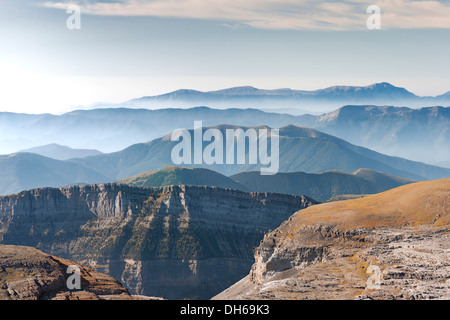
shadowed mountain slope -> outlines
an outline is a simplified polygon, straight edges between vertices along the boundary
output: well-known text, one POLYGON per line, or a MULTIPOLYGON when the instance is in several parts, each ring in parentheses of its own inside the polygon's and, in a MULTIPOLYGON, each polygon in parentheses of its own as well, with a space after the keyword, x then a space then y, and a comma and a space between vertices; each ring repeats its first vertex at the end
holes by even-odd
POLYGON ((168 166, 158 171, 154 171, 141 174, 128 178, 124 178, 115 182, 138 186, 149 187, 157 187, 175 185, 186 185, 209 186, 242 190, 246 190, 247 189, 230 178, 211 170, 198 168, 185 168, 173 166, 168 166))
POLYGON ((65 160, 73 158, 80 158, 102 154, 100 151, 93 149, 74 149, 69 147, 56 144, 52 143, 47 145, 22 150, 19 152, 26 153, 32 153, 47 157, 58 160, 65 160))
POLYGON ((73 184, 93 183, 106 182, 110 179, 94 170, 72 162, 56 160, 31 153, 17 153, 9 155, 0 155, 0 194, 9 194, 33 188, 46 186, 51 187, 63 186, 73 184))
POLYGON ((284 173, 280 173, 270 176, 264 176, 257 172, 246 172, 237 174, 229 177, 244 186, 247 190, 263 192, 273 192, 277 190, 282 193, 293 194, 305 194, 319 201, 323 202, 335 196, 342 195, 361 195, 378 193, 384 191, 406 184, 411 183, 415 181, 393 176, 367 169, 360 169, 351 174, 335 171, 331 171, 318 174, 311 174, 302 172, 284 173), (366 175, 361 175, 363 171, 366 175))
MULTIPOLYGON (((279 167, 279 172, 295 172, 302 171, 312 173, 318 173, 332 170, 336 170, 350 173, 362 168, 366 168, 405 178, 418 180, 450 177, 450 170, 400 158, 387 156, 364 148, 353 145, 343 140, 310 128, 300 127, 291 125, 279 128, 279 152, 280 156, 279 167)), ((162 138, 156 139, 151 142, 133 145, 119 152, 80 159, 72 159, 73 162, 99 172, 113 180, 120 179, 147 172, 161 169, 172 164, 171 154, 172 150, 179 142, 171 141, 171 134, 162 138)), ((261 164, 226 164, 226 160, 222 159, 225 164, 199 165, 181 164, 186 167, 200 167, 207 168, 228 176, 241 172, 260 170, 261 164)), ((250 128, 236 126, 223 125, 215 127, 225 136, 225 129, 241 129, 245 131, 250 128)), ((263 126, 252 128, 256 130, 270 128, 263 126)), ((202 148, 206 147, 208 143, 204 142, 202 148)), ((193 138, 192 129, 190 133, 193 138)), ((203 128, 204 132, 208 128, 203 128)))

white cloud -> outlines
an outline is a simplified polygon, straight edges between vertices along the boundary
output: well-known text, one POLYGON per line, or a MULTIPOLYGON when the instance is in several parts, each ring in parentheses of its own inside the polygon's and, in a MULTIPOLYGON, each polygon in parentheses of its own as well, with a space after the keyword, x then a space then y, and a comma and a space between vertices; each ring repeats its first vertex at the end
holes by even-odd
POLYGON ((83 14, 121 16, 148 16, 216 20, 229 24, 246 25, 257 28, 270 29, 315 30, 360 30, 366 28, 366 19, 370 16, 366 12, 367 7, 372 4, 378 5, 382 11, 382 29, 415 28, 413 29, 439 28, 450 29, 450 5, 447 1, 427 0, 422 1, 414 0, 376 0, 372 1, 356 0, 212 0, 133 0, 99 1, 90 0, 74 1, 46 1, 42 5, 52 8, 66 9, 69 4, 79 4, 83 14))

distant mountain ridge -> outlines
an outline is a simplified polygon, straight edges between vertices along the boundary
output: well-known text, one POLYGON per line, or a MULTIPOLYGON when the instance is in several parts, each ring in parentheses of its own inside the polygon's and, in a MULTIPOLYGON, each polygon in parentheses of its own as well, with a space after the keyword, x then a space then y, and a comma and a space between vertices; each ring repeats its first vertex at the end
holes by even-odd
POLYGON ((99 151, 94 149, 75 149, 65 146, 59 145, 54 143, 46 145, 43 146, 35 147, 19 151, 19 152, 34 153, 40 155, 58 160, 67 160, 73 158, 81 158, 89 156, 93 156, 103 154, 99 151))
POLYGON ((335 196, 347 195, 361 195, 377 193, 417 181, 405 179, 366 169, 360 169, 351 174, 337 171, 332 171, 316 174, 300 172, 281 173, 271 176, 263 176, 258 172, 247 172, 239 173, 230 177, 225 176, 211 170, 200 168, 187 168, 170 166, 163 169, 138 175, 133 177, 122 179, 115 182, 137 186, 150 187, 158 187, 174 185, 187 185, 210 186, 240 190, 250 192, 271 192, 295 195, 305 195, 318 201, 323 202, 335 196))
POLYGON ((287 88, 270 90, 260 89, 250 86, 233 87, 231 88, 213 91, 203 91, 182 89, 160 95, 152 96, 148 96, 136 99, 130 100, 130 102, 134 102, 142 100, 153 100, 181 98, 188 99, 192 96, 211 97, 219 98, 224 96, 228 97, 243 96, 266 96, 289 97, 333 97, 341 97, 345 98, 350 96, 364 99, 367 96, 371 97, 383 94, 392 98, 406 97, 411 98, 420 98, 404 88, 396 87, 386 82, 382 82, 366 86, 332 86, 327 88, 309 91, 305 90, 295 90, 287 88))
MULTIPOLYGON (((390 157, 364 148, 353 145, 343 140, 313 129, 294 126, 286 126, 279 129, 280 141, 280 163, 279 172, 289 172, 302 171, 312 173, 318 173, 331 170, 337 170, 350 173, 361 168, 366 168, 409 179, 419 180, 439 178, 450 174, 450 170, 394 157, 390 157)), ((169 165, 173 165, 171 158, 171 151, 178 142, 170 141, 170 135, 145 143, 133 145, 119 152, 92 157, 69 160, 97 171, 115 180, 132 176, 137 174, 161 169, 169 165)), ((221 164, 203 165, 182 165, 188 167, 207 168, 228 176, 241 172, 259 170, 261 166, 248 164, 238 165, 221 164)), ((238 128, 234 126, 224 125, 215 127, 224 132, 228 128, 238 128)), ((244 130, 248 127, 238 127, 244 130)))
POLYGON ((412 183, 416 181, 393 176, 367 169, 360 169, 352 173, 347 173, 336 171, 330 171, 317 174, 300 172, 285 173, 281 173, 271 176, 263 176, 256 172, 245 172, 234 175, 230 177, 250 191, 265 192, 273 192, 277 190, 282 193, 299 195, 304 194, 320 202, 324 202, 336 196, 347 195, 363 195, 379 193, 402 185, 412 183))
POLYGON ((226 123, 247 126, 255 126, 263 124, 280 127, 294 122, 295 116, 284 114, 270 113, 255 109, 230 109, 222 110, 205 107, 196 107, 188 109, 180 109, 172 108, 156 110, 142 109, 120 108, 77 110, 60 115, 44 114, 20 114, 0 112, 0 153, 9 154, 32 147, 55 143, 78 149, 95 149, 105 152, 112 152, 126 148, 133 144, 146 142, 159 137, 178 128, 192 128, 195 120, 203 120, 204 126, 211 126, 226 123))
POLYGON ((404 107, 380 106, 352 106, 348 105, 333 112, 319 116, 299 117, 302 124, 341 138, 351 143, 363 146, 382 153, 433 163, 450 159, 450 107, 433 107, 414 109, 404 107))
POLYGON ((9 155, 0 155, 0 194, 10 194, 29 189, 46 186, 51 187, 57 187, 75 184, 97 183, 110 181, 109 179, 96 171, 72 162, 57 160, 31 153, 18 153, 9 155))
MULTIPOLYGON (((63 186, 75 184, 109 182, 160 169, 173 164, 171 157, 172 148, 179 142, 171 141, 170 134, 146 143, 135 144, 118 152, 61 161, 29 153, 22 153, 0 156, 0 194, 5 194, 17 192, 27 189, 48 186, 63 186)), ((278 172, 298 172, 319 173, 334 170, 351 173, 361 168, 365 168, 408 179, 419 180, 434 179, 450 177, 450 169, 438 167, 401 158, 388 156, 365 148, 354 145, 343 140, 314 129, 290 125, 279 128, 280 140, 280 159, 278 172)), ((246 164, 182 165, 186 167, 207 168, 227 176, 248 171, 258 171, 262 168, 260 164, 246 164)), ((248 127, 224 125, 216 126, 223 134, 227 128, 247 130, 248 127)), ((203 149, 208 144, 204 142, 203 149)))
POLYGON ((445 162, 441 162, 437 164, 436 165, 446 168, 450 168, 450 161, 443 161, 445 162))
MULTIPOLYGON (((441 178, 450 176, 450 170, 400 158, 387 156, 364 148, 353 145, 343 140, 313 129, 290 125, 279 129, 280 142, 279 149, 280 159, 278 172, 291 172, 302 171, 312 173, 318 173, 333 170, 337 170, 350 173, 361 168, 366 168, 409 179, 420 180, 441 178)), ((170 135, 145 143, 133 145, 119 152, 80 159, 71 159, 70 161, 99 172, 103 175, 107 176, 114 180, 121 179, 149 171, 159 170, 169 165, 173 165, 171 157, 171 151, 178 142, 170 141, 170 135)), ((182 164, 187 167, 207 168, 228 176, 241 172, 250 171, 256 171, 262 168, 260 164, 253 165, 248 164, 226 164, 198 165, 182 164)), ((222 125, 214 127, 224 132, 228 128, 237 128, 237 126, 222 125)), ((238 127, 245 131, 248 127, 238 127)), ((209 128, 203 128, 204 132, 209 128)), ((204 143, 203 148, 208 144, 204 143)))
POLYGON ((159 170, 140 174, 132 177, 126 178, 116 181, 116 183, 120 183, 138 186, 149 187, 158 187, 174 185, 185 185, 212 186, 223 188, 227 188, 247 191, 245 187, 236 182, 232 179, 214 171, 202 168, 185 168, 174 166, 169 166, 159 170))
POLYGON ((267 107, 270 103, 280 106, 309 107, 314 106, 317 111, 325 111, 324 101, 328 103, 328 108, 335 108, 347 104, 361 103, 370 104, 394 104, 398 105, 411 104, 418 106, 425 103, 437 104, 448 102, 446 94, 434 97, 421 97, 414 94, 404 88, 398 87, 386 82, 382 82, 364 86, 334 86, 322 89, 308 91, 304 90, 283 89, 265 90, 249 86, 235 87, 213 91, 203 91, 183 89, 155 96, 147 96, 125 102, 127 106, 144 107, 167 107, 168 103, 175 107, 192 107, 198 105, 206 105, 214 107, 267 107))
POLYGON ((53 143, 84 149, 88 148, 108 152, 121 150, 134 144, 148 142, 178 128, 192 128, 195 120, 203 120, 203 125, 208 127, 223 124, 229 124, 248 127, 263 125, 275 128, 291 125, 311 127, 358 145, 383 153, 432 164, 448 161, 450 155, 450 107, 428 107, 417 109, 402 107, 363 105, 347 105, 334 111, 320 115, 307 115, 297 116, 263 111, 255 109, 227 109, 223 110, 204 107, 198 107, 187 109, 162 109, 156 110, 120 108, 85 110, 79 110, 61 115, 29 115, 9 113, 0 113, 0 152, 11 153, 32 147, 53 143))

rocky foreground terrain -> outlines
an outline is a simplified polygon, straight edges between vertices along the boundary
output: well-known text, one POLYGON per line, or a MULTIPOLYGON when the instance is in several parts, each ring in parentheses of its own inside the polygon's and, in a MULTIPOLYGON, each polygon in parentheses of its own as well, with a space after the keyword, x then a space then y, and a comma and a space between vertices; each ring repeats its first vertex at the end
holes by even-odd
POLYGON ((116 280, 112 277, 101 273, 68 260, 46 254, 39 250, 29 247, 20 246, 0 245, 0 300, 92 300, 130 300, 151 299, 153 298, 138 296, 131 296, 126 288, 125 288, 116 280), (70 290, 67 286, 67 280, 72 274, 67 272, 69 266, 76 266, 80 269, 81 288, 78 290, 70 290))
POLYGON ((218 295, 213 299, 450 299, 450 179, 417 183, 400 187, 383 193, 359 199, 317 205, 296 213, 274 231, 266 235, 255 253, 255 262, 249 275, 218 295))
POLYGON ((253 262, 254 250, 267 232, 276 228, 293 213, 317 202, 306 197, 266 193, 252 193, 213 187, 176 186, 148 188, 114 184, 102 184, 55 188, 36 189, 9 196, 0 197, 0 243, 34 247, 50 254, 72 260, 112 276, 123 284, 134 295, 156 296, 171 299, 196 298, 209 299, 248 274, 253 262))

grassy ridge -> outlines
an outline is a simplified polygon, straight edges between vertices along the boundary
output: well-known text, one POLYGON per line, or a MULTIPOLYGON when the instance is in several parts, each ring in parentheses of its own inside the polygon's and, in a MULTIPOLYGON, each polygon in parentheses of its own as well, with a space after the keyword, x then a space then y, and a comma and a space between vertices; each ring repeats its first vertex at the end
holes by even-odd
POLYGON ((120 180, 116 182, 132 185, 150 187, 155 187, 173 185, 197 185, 212 186, 256 192, 272 192, 299 195, 306 195, 318 201, 324 202, 333 197, 343 195, 358 195, 379 193, 414 181, 366 169, 360 169, 352 174, 336 171, 332 171, 316 174, 300 172, 284 173, 268 176, 264 176, 257 172, 244 172, 228 177, 211 170, 196 168, 195 169, 170 166, 158 171, 153 171, 120 180))

